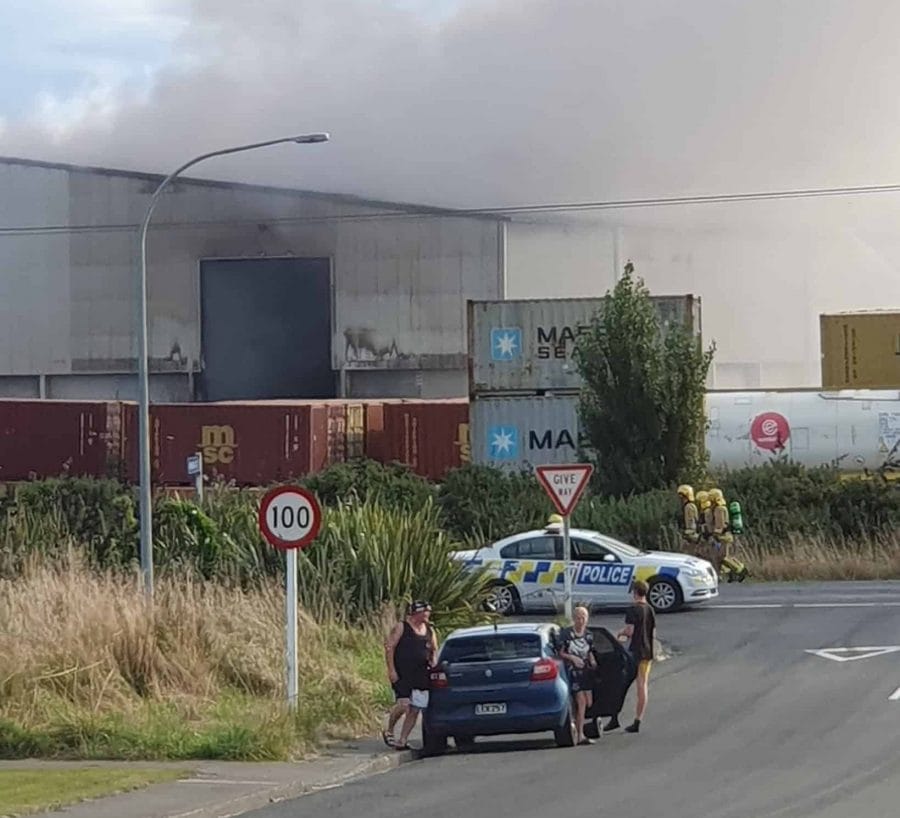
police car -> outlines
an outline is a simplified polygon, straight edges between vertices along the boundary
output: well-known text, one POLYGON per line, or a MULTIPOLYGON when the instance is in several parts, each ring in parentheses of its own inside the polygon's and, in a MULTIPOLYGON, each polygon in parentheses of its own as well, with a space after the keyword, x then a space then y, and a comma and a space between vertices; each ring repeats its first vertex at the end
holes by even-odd
MULTIPOLYGON (((649 584, 648 602, 657 612, 672 612, 684 606, 704 602, 718 597, 718 580, 714 567, 708 561, 678 552, 644 551, 595 531, 572 528, 570 532, 572 591, 574 604, 585 604, 591 608, 626 605, 631 602, 630 587, 633 581, 644 580, 649 584)), ((473 569, 484 569, 489 579, 488 607, 500 613, 509 614, 536 611, 558 611, 563 607, 565 582, 563 554, 563 539, 559 525, 550 525, 544 529, 519 533, 477 550, 456 552, 451 556, 473 569)))

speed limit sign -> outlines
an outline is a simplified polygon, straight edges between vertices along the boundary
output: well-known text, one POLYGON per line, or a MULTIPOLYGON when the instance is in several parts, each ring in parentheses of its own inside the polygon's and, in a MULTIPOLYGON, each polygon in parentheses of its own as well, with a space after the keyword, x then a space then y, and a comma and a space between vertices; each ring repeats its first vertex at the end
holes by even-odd
POLYGON ((311 543, 318 534, 321 523, 321 509, 315 496, 306 489, 296 486, 282 486, 269 491, 262 499, 259 509, 259 528, 266 540, 278 549, 286 552, 285 570, 285 642, 287 703, 290 709, 296 710, 298 702, 298 551, 311 543))
POLYGON ((317 536, 321 523, 321 509, 314 495, 306 489, 295 486, 283 486, 272 490, 263 497, 259 510, 259 523, 260 531, 268 542, 280 550, 300 549, 309 545, 317 536))

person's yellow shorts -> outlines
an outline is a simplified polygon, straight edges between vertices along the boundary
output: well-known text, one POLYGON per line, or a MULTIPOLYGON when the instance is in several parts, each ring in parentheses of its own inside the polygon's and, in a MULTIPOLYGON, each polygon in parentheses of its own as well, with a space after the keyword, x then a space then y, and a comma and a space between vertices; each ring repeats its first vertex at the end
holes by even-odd
POLYGON ((642 660, 638 662, 637 673, 638 677, 645 677, 649 675, 652 664, 652 660, 642 660))

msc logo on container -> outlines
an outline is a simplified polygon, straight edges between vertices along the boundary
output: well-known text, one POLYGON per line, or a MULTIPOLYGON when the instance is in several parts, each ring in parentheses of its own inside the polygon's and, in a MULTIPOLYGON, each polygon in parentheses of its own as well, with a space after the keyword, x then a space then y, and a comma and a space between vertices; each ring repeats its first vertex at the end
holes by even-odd
POLYGON ((522 353, 522 332, 520 328, 495 328, 491 329, 490 335, 491 349, 491 359, 495 361, 510 361, 520 357, 522 353))
POLYGON ((211 425, 201 427, 201 438, 199 447, 202 452, 204 462, 211 464, 218 463, 226 465, 233 462, 235 449, 237 448, 233 427, 229 425, 211 425))

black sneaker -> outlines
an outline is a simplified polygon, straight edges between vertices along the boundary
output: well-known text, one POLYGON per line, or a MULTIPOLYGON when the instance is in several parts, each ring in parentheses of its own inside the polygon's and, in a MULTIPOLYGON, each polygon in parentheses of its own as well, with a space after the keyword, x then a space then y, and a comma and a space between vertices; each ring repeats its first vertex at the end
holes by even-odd
POLYGON ((639 732, 640 726, 640 722, 636 721, 632 723, 632 724, 625 728, 625 732, 635 734, 639 732))
POLYGON ((579 742, 579 746, 583 746, 592 745, 594 744, 594 740, 590 738, 584 738, 579 742))
POLYGON ((620 726, 617 716, 613 716, 607 723, 603 728, 603 732, 614 730, 619 728, 620 726))

